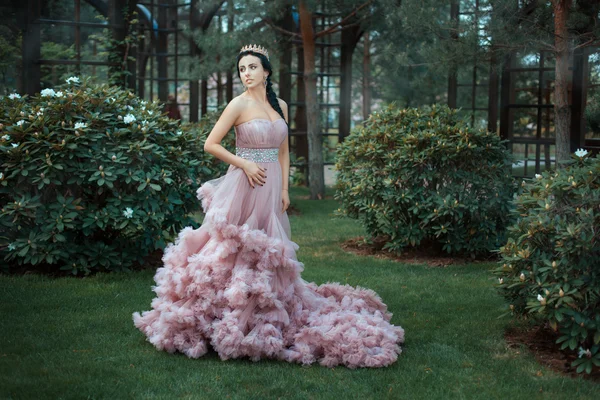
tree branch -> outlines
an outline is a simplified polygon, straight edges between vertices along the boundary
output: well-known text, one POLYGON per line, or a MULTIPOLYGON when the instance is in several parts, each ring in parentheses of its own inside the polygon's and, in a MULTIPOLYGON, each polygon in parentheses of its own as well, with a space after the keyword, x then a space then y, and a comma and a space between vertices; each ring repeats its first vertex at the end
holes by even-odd
POLYGON ((286 30, 277 25, 269 18, 263 18, 263 20, 267 25, 276 30, 282 33, 292 37, 301 38, 301 35, 298 33, 286 30))
POLYGON ((340 25, 342 25, 348 20, 354 16, 362 9, 373 2, 370 0, 356 8, 353 12, 348 15, 339 22, 333 25, 326 29, 315 34, 314 37, 316 39, 322 36, 336 32, 342 31, 341 30, 341 29, 336 31, 335 28, 340 25))
POLYGON ((578 49, 584 47, 600 45, 600 39, 596 39, 592 38, 585 42, 578 45, 573 48, 573 50, 578 49))
MULTIPOLYGON (((368 18, 363 18, 360 20, 356 22, 351 24, 345 25, 339 29, 328 32, 328 34, 332 34, 340 32, 346 29, 354 27, 358 25, 365 20, 369 18, 367 17, 368 18)), ((317 35, 315 35, 315 38, 317 38, 317 35)), ((322 31, 320 32, 324 32, 326 31, 322 31)))

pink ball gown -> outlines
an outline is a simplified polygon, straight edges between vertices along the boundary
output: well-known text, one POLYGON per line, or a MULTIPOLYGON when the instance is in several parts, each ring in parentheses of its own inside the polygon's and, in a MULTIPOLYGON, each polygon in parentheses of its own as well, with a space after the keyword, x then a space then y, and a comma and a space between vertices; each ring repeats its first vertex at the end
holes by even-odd
POLYGON ((198 358, 206 353, 210 344, 223 360, 247 356, 255 361, 264 358, 274 358, 306 364, 316 362, 329 367, 342 364, 348 367, 382 367, 393 363, 401 352, 399 344, 404 342, 404 329, 390 324, 391 313, 373 290, 336 283, 317 285, 303 280, 300 274, 304 266, 296 258, 297 244, 290 240, 290 228, 287 213, 281 211, 282 170, 278 160, 278 148, 288 135, 285 120, 254 119, 236 126, 236 153, 266 168, 267 179, 264 186, 251 187, 243 170, 232 166, 225 175, 202 185, 197 193, 206 215, 201 228, 185 227, 175 241, 166 247, 163 258, 164 266, 157 269, 152 288, 157 295, 151 303, 152 310, 133 314, 133 322, 156 348, 172 353, 178 351, 192 358, 198 358))

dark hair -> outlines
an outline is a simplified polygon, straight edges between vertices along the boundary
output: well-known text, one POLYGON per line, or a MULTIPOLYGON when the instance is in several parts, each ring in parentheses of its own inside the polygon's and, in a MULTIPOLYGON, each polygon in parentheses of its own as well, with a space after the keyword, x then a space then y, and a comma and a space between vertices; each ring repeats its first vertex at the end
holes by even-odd
POLYGON ((268 59, 262 54, 251 51, 244 51, 239 53, 236 59, 236 66, 238 78, 242 79, 239 68, 239 62, 241 58, 247 55, 252 55, 258 57, 261 61, 262 66, 269 74, 266 80, 267 83, 266 88, 267 99, 274 110, 278 112, 285 121, 285 117, 277 99, 277 96, 272 87, 271 77, 272 75, 272 67, 268 59))

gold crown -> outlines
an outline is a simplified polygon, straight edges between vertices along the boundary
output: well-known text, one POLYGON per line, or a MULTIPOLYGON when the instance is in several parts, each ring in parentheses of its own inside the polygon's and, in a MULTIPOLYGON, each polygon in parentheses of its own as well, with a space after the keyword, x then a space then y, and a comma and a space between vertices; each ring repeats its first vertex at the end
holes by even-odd
POLYGON ((267 59, 268 60, 269 60, 269 56, 267 50, 261 46, 254 44, 252 45, 247 45, 243 47, 240 51, 240 53, 246 51, 250 51, 264 55, 267 59))

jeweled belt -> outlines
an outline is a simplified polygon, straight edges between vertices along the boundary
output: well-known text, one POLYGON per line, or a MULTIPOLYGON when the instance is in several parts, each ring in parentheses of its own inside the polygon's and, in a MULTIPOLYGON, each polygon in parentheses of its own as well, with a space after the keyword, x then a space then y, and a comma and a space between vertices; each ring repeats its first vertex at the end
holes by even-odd
POLYGON ((279 148, 250 148, 236 147, 236 155, 248 160, 255 162, 267 163, 270 162, 278 162, 278 156, 279 148))

